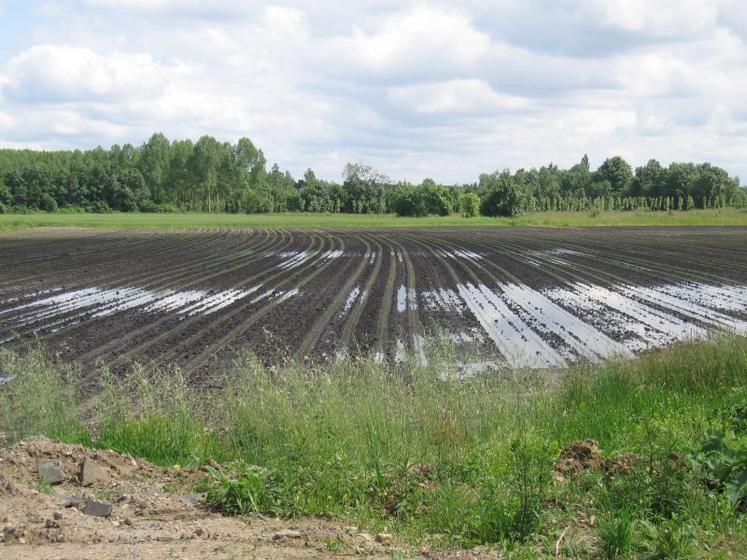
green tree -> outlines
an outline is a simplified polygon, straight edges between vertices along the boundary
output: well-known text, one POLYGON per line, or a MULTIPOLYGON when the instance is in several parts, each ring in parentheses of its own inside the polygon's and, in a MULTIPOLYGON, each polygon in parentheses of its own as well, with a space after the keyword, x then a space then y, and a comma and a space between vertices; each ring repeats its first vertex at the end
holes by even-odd
POLYGON ((633 178, 631 166, 620 156, 614 156, 604 161, 594 175, 594 182, 609 181, 612 193, 620 193, 626 190, 633 178))
POLYGON ((154 202, 158 203, 166 201, 167 194, 166 185, 164 184, 165 174, 168 168, 171 146, 166 137, 161 133, 155 133, 151 137, 142 147, 140 159, 140 171, 150 192, 150 196, 154 202))

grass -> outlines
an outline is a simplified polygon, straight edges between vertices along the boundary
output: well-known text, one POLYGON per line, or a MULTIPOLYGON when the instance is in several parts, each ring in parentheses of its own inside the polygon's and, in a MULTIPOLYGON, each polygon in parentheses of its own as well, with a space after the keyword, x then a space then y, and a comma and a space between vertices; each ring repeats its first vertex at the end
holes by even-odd
MULTIPOLYGON (((368 361, 341 362, 322 370, 291 363, 275 368, 264 367, 248 354, 238 361, 221 390, 193 391, 178 373, 137 370, 124 381, 101 371, 102 390, 86 399, 74 367, 55 363, 38 347, 24 355, 0 353, 0 374, 13 377, 0 388, 0 424, 11 442, 35 433, 120 450, 163 465, 199 465, 213 459, 224 465, 201 486, 214 506, 230 514, 261 513, 284 516, 331 515, 352 518, 376 530, 396 531, 415 542, 423 540, 434 546, 464 546, 494 542, 516 558, 554 557, 556 545, 565 558, 662 558, 693 557, 735 558, 747 541, 745 519, 725 482, 709 481, 713 437, 719 437, 736 451, 730 464, 737 469, 747 442, 747 399, 747 340, 727 336, 708 341, 682 344, 638 358, 552 375, 522 372, 487 378, 459 379, 448 347, 434 348, 428 366, 410 362, 394 368, 368 361), (590 470, 554 483, 553 464, 561 450, 578 439, 596 438, 607 460, 629 452, 637 458, 627 472, 590 470)), ((733 482, 747 471, 734 472, 733 482)))
POLYGON ((514 226, 578 227, 607 226, 747 226, 747 210, 730 208, 715 210, 695 210, 684 212, 547 212, 525 214, 516 218, 490 218, 486 217, 464 218, 458 215, 418 218, 375 215, 288 213, 266 214, 217 214, 195 213, 165 214, 120 213, 104 214, 64 213, 0 214, 0 232, 33 227, 74 227, 120 229, 167 229, 241 227, 364 228, 395 227, 514 226))

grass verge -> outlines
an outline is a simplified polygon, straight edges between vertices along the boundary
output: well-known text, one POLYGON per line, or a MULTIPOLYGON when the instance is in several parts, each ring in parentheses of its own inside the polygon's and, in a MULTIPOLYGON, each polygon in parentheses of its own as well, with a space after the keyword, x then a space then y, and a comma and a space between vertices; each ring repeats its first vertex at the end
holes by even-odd
POLYGON ((194 213, 164 214, 123 213, 100 214, 84 213, 64 213, 0 214, 0 232, 35 227, 73 227, 123 229, 166 229, 243 227, 372 228, 381 227, 530 226, 560 227, 627 226, 747 226, 747 209, 726 208, 724 209, 663 212, 551 212, 531 213, 515 218, 492 218, 486 217, 464 218, 458 215, 416 218, 390 215, 320 214, 305 213, 246 214, 216 214, 194 213))
POLYGON ((213 506, 235 515, 256 512, 286 516, 331 515, 355 518, 376 529, 396 530, 412 538, 446 546, 498 543, 515 557, 553 556, 622 558, 737 557, 747 544, 744 511, 747 486, 747 341, 738 337, 722 337, 710 341, 682 344, 631 360, 572 370, 561 376, 526 373, 460 380, 447 348, 440 349, 426 367, 410 362, 394 368, 366 361, 338 363, 323 371, 292 364, 277 369, 263 367, 249 355, 238 361, 223 390, 193 391, 177 371, 155 372, 139 369, 124 381, 102 371, 102 391, 85 399, 75 367, 56 364, 39 348, 23 355, 0 353, 1 374, 12 378, 0 387, 0 425, 12 442, 33 433, 128 452, 159 464, 202 464, 213 458, 223 465, 202 486, 213 506), (554 463, 560 452, 575 440, 594 438, 602 449, 602 462, 554 481, 554 463))

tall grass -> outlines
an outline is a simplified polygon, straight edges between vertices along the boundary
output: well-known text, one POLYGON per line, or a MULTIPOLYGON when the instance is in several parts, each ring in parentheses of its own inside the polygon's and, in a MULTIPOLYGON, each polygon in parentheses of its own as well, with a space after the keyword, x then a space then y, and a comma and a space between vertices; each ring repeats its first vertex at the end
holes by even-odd
POLYGON ((217 459, 232 476, 219 475, 205 488, 218 508, 285 515, 341 515, 362 518, 375 527, 385 526, 416 534, 443 534, 448 542, 464 543, 509 541, 540 546, 550 527, 572 523, 579 510, 603 519, 598 549, 610 557, 620 557, 643 546, 673 546, 680 526, 717 527, 719 536, 744 527, 722 497, 699 484, 695 473, 661 467, 672 450, 684 454, 696 448, 708 430, 721 427, 731 408, 747 402, 747 343, 740 337, 722 337, 709 341, 682 344, 633 359, 558 373, 517 372, 462 380, 456 363, 444 352, 423 365, 411 360, 394 368, 367 360, 339 362, 323 369, 295 363, 268 369, 248 354, 239 359, 220 390, 195 390, 177 371, 137 370, 125 380, 101 371, 102 390, 86 400, 72 368, 51 362, 39 348, 22 357, 6 352, 0 354, 1 374, 14 377, 0 388, 0 431, 6 431, 11 441, 35 433, 129 452, 159 464, 198 464, 217 459), (582 438, 596 438, 606 456, 632 451, 642 458, 636 476, 608 480, 600 472, 560 487, 551 481, 553 461, 564 447, 582 438), (230 501, 243 491, 252 499, 230 501), (547 505, 563 500, 564 508, 547 505))

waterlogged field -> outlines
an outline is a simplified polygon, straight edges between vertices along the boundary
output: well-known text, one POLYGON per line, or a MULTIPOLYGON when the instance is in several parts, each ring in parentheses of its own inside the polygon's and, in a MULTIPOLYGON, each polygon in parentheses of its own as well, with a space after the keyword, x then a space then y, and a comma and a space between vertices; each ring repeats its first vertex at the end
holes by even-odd
POLYGON ((16 349, 38 339, 64 357, 92 364, 101 358, 116 370, 128 367, 134 361, 181 365, 196 383, 207 383, 245 348, 269 363, 287 357, 322 361, 363 354, 394 361, 409 355, 427 361, 431 340, 448 341, 468 371, 480 368, 561 368, 578 361, 597 362, 725 329, 747 335, 747 228, 677 228, 608 229, 438 228, 350 230, 234 229, 181 232, 113 232, 42 229, 4 234, 0 240, 0 346, 16 349))

